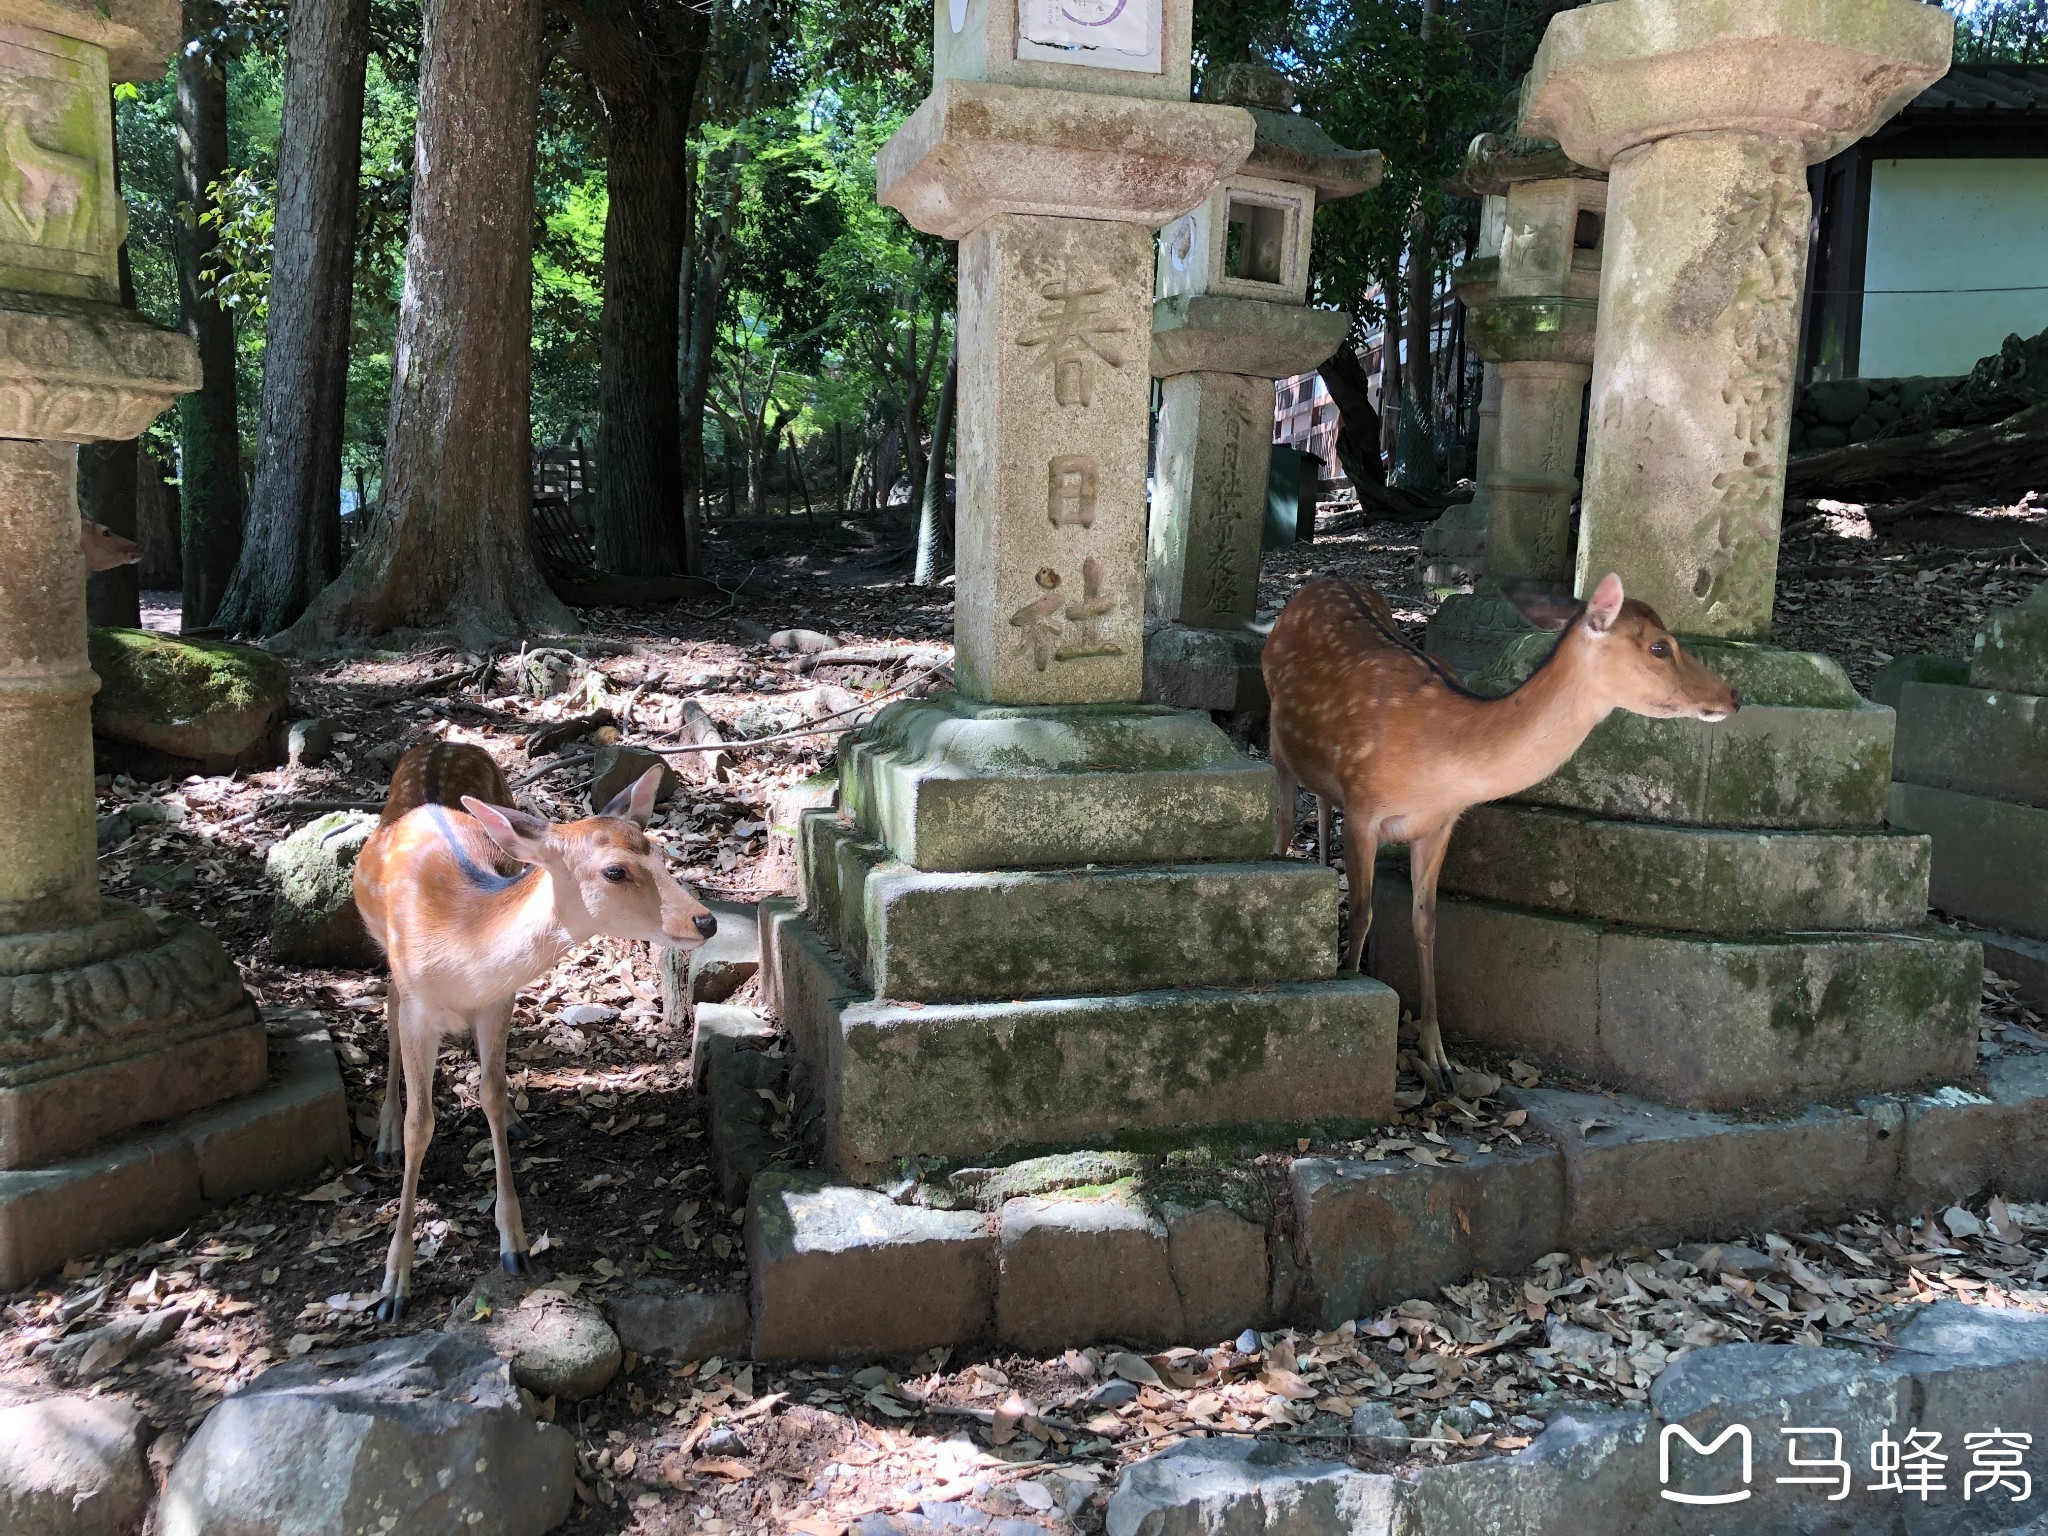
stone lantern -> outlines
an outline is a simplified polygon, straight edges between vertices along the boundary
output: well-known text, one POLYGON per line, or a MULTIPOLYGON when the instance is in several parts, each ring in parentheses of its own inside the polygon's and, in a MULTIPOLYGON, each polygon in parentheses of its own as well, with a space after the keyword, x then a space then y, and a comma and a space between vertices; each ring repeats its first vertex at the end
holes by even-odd
MULTIPOLYGON (((802 906, 762 905, 767 990, 822 1105, 825 1168, 841 1178, 874 1180, 905 1156, 986 1158, 1004 1147, 1071 1145, 1149 1128, 1383 1117, 1392 1107, 1395 1013, 1391 991, 1365 977, 1334 977, 1337 880, 1310 862, 1271 862, 1273 780, 1206 716, 1141 703, 1154 231, 1201 206, 1254 149, 1255 119, 1242 106, 1189 102, 1190 0, 936 0, 934 89, 878 156, 878 196, 922 230, 960 241, 957 693, 895 704, 841 743, 836 807, 805 813, 799 829, 802 906)), ((1296 263, 1307 201, 1298 185, 1279 184, 1260 201, 1249 281, 1296 263)), ((1269 440, 1270 383, 1255 439, 1269 440)))
MULTIPOLYGON (((1768 646, 1799 303, 1809 224, 1805 169, 1873 130, 1949 67, 1952 18, 1916 0, 1607 0, 1553 16, 1524 89, 1521 133, 1553 138, 1574 163, 1608 173, 1577 580, 1581 594, 1610 570, 1744 696, 1741 711, 1720 724, 1613 713, 1561 771, 1508 803, 1478 807, 1461 822, 1441 875, 1436 954, 1444 1026, 1694 1110, 1824 1099, 1968 1073, 1975 1066, 1981 954, 1976 942, 1928 922, 1929 840, 1885 828, 1895 717, 1859 696, 1835 661, 1768 646)), ((1401 892, 1380 901, 1380 973, 1415 987, 1401 892)), ((1541 663, 1552 637, 1511 640, 1476 685, 1506 687, 1541 663)), ((1511 461, 1505 407, 1498 462, 1511 461)))
POLYGON ((1152 326, 1151 371, 1163 381, 1148 559, 1146 697, 1177 706, 1236 714, 1263 708, 1262 637, 1253 627, 1272 438, 1275 380, 1311 371, 1335 351, 1352 325, 1349 314, 1306 306, 1308 258, 1316 206, 1378 185, 1383 157, 1376 151, 1346 151, 1293 109, 1293 85, 1271 66, 1247 63, 1217 68, 1205 83, 1205 98, 1245 107, 1256 119, 1257 137, 1247 162, 1161 235, 1152 326))
POLYGON ((1494 442, 1482 445, 1480 473, 1486 521, 1484 571, 1473 594, 1448 596, 1429 625, 1427 646, 1462 671, 1488 660, 1502 642, 1530 628, 1498 593, 1500 583, 1521 577, 1563 587, 1571 580, 1570 509, 1579 487, 1576 473, 1584 394, 1592 369, 1606 191, 1606 176, 1575 164, 1552 143, 1482 135, 1472 143, 1461 181, 1473 194, 1500 201, 1496 251, 1466 261, 1455 284, 1469 311, 1467 335, 1497 381, 1494 442))
POLYGON ((0 830, 0 1290, 14 1289, 65 1260, 182 1224, 205 1205, 297 1176, 348 1150, 345 1110, 331 1054, 287 1049, 287 1082, 273 1086, 265 1026, 218 939, 186 916, 102 899, 97 879, 91 701, 99 682, 87 663, 85 581, 76 490, 78 443, 132 438, 201 376, 193 343, 119 307, 118 254, 126 223, 115 180, 110 82, 157 77, 180 40, 179 9, 160 0, 115 0, 103 6, 0 1, 0 399, 0 830))
MULTIPOLYGON (((1497 440, 1501 385, 1498 363, 1484 361, 1477 413, 1478 429, 1473 479, 1475 491, 1470 501, 1452 504, 1424 530, 1418 542, 1422 583, 1441 599, 1478 577, 1483 567, 1487 520, 1488 482, 1497 440)), ((1504 195, 1478 193, 1460 174, 1446 188, 1455 195, 1477 198, 1481 209, 1473 254, 1452 273, 1452 290, 1467 311, 1468 321, 1488 304, 1496 287, 1506 202, 1504 195)))

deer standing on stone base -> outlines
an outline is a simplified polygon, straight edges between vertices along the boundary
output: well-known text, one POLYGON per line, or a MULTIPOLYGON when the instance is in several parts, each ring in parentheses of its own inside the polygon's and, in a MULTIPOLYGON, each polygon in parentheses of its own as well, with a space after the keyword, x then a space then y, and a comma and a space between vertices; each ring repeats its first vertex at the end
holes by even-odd
POLYGON ((512 1170, 509 1141, 524 1134, 514 1120, 506 1074, 507 1035, 517 992, 547 972, 573 946, 601 935, 694 949, 716 931, 716 918, 667 869, 664 852, 644 835, 659 788, 661 769, 651 769, 592 817, 558 825, 514 807, 504 775, 485 751, 473 746, 434 742, 412 748, 396 768, 378 827, 364 844, 353 874, 355 904, 391 966, 386 1004, 389 1068, 377 1153, 380 1167, 403 1155, 403 1184, 377 1315, 384 1322, 402 1318, 410 1296, 414 1213, 421 1166, 434 1129, 432 1094, 437 1048, 446 1035, 473 1034, 481 1067, 480 1100, 491 1134, 496 1176, 496 1220, 502 1266, 512 1274, 531 1270, 512 1170))
POLYGON ((1438 1027, 1434 959, 1437 881, 1457 818, 1473 804, 1507 797, 1542 781, 1567 762, 1594 728, 1617 708, 1653 718, 1725 719, 1740 707, 1740 694, 1682 649, 1652 608, 1624 596, 1620 578, 1609 573, 1585 602, 1517 585, 1504 593, 1537 628, 1564 632, 1530 678, 1498 698, 1473 693, 1451 669, 1403 639, 1384 598, 1364 584, 1337 578, 1314 581, 1295 595, 1277 620, 1264 649, 1263 670, 1271 700, 1271 756, 1276 778, 1276 853, 1285 855, 1296 825, 1299 788, 1317 795, 1319 839, 1327 863, 1331 807, 1345 811, 1345 851, 1351 908, 1347 966, 1359 970, 1371 921, 1374 865, 1382 843, 1409 843, 1420 992, 1420 1050, 1425 1067, 1443 1088, 1454 1081, 1438 1027))

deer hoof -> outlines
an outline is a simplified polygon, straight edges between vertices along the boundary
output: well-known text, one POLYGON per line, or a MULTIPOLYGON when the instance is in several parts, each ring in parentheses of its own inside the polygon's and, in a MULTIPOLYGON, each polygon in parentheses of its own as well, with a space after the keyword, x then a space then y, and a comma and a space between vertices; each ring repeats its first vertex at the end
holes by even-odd
POLYGON ((502 1251, 501 1262, 505 1273, 513 1275, 529 1274, 533 1272, 531 1258, 527 1251, 502 1251))
POLYGON ((377 1304, 373 1314, 378 1322, 394 1324, 402 1321, 408 1306, 408 1297, 401 1294, 383 1297, 377 1304))
POLYGON ((534 1138, 537 1134, 524 1119, 515 1116, 509 1123, 506 1133, 509 1141, 516 1143, 524 1143, 534 1138))
POLYGON ((400 1166, 402 1159, 402 1155, 399 1151, 387 1149, 380 1145, 376 1150, 374 1157, 375 1166, 381 1169, 391 1169, 400 1166))

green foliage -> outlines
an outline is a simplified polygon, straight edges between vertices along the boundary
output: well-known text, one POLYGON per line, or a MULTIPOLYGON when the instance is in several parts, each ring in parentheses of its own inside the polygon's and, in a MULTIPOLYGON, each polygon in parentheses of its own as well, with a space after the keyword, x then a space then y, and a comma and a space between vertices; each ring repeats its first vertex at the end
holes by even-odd
POLYGON ((2048 63, 2048 5, 2041 0, 1945 0, 1944 8, 1956 14, 1955 56, 1958 62, 1981 63, 1989 62, 2048 63))

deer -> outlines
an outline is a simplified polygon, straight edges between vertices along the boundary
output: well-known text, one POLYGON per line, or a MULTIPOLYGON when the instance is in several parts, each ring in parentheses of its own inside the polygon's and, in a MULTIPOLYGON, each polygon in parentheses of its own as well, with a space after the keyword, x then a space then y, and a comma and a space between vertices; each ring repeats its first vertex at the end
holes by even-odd
POLYGON ((81 519, 81 546, 88 572, 96 573, 139 562, 144 552, 139 544, 114 532, 103 524, 89 519, 81 519))
POLYGON ((376 1155, 378 1167, 404 1162, 399 1206, 375 1316, 388 1324, 403 1319, 411 1294, 414 1216, 421 1167, 435 1127, 432 1093, 438 1047, 444 1037, 471 1034, 481 1067, 480 1099, 492 1140, 500 1260, 507 1274, 532 1272, 511 1162, 511 1142, 528 1134, 513 1114, 506 1073, 507 1037, 516 994, 549 971, 571 948, 600 935, 693 949, 716 933, 716 917, 668 870, 662 849, 644 834, 660 787, 660 768, 652 768, 591 817, 558 824, 516 807, 502 770, 480 747, 436 741, 413 747, 398 763, 378 822, 358 855, 353 878, 354 903, 390 966, 385 1012, 389 1066, 376 1155))
POLYGON ((1563 633, 1529 678, 1507 694, 1490 697, 1470 690, 1452 669, 1402 637, 1386 599, 1367 585, 1336 577, 1303 586, 1280 614, 1263 649, 1263 671, 1271 701, 1270 756, 1275 775, 1275 851, 1285 857, 1297 826, 1300 787, 1317 796, 1319 854, 1328 863, 1331 808, 1345 812, 1345 855, 1351 910, 1346 969, 1360 970, 1371 924, 1374 869, 1380 845, 1406 843, 1411 849, 1412 910, 1420 989, 1419 1056, 1435 1087, 1454 1092, 1455 1076, 1439 1031, 1435 971, 1437 884, 1454 827, 1468 807, 1526 790, 1564 766, 1595 727, 1617 708, 1652 718, 1726 719, 1742 705, 1739 693, 1681 647, 1652 607, 1625 596, 1619 576, 1609 573, 1583 602, 1524 583, 1504 584, 1503 593, 1537 629, 1563 633))

